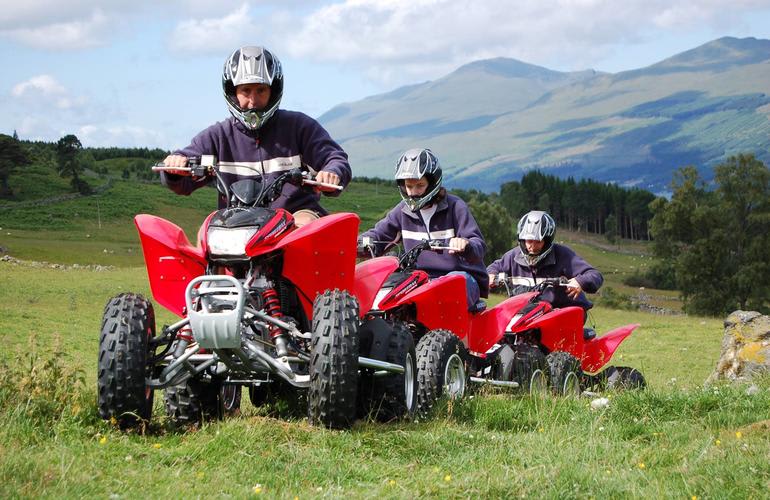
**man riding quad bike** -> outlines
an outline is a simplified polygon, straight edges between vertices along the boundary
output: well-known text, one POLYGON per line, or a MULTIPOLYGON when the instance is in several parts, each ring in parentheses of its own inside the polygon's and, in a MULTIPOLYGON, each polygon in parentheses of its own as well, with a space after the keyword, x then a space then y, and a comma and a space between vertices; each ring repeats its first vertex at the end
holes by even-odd
POLYGON ((188 165, 195 177, 212 176, 227 206, 208 215, 198 234, 198 246, 192 246, 179 226, 155 216, 139 215, 134 219, 140 235, 152 293, 157 302, 182 319, 156 333, 153 305, 140 295, 125 292, 108 301, 102 322, 98 366, 99 414, 106 419, 116 418, 123 428, 151 420, 154 389, 163 389, 167 413, 174 422, 193 423, 237 409, 242 385, 248 387, 251 400, 256 406, 270 400, 275 393, 307 394, 307 412, 310 422, 333 428, 349 427, 365 406, 381 419, 408 415, 414 407, 414 349, 411 336, 404 332, 378 337, 376 346, 365 334, 355 291, 356 238, 359 220, 355 214, 330 214, 296 229, 292 215, 282 208, 268 208, 287 182, 297 186, 315 184, 306 171, 292 169, 267 182, 258 174, 228 185, 221 181, 215 158, 205 156, 200 163, 192 162, 188 165), (363 402, 359 397, 359 377, 373 378, 375 391, 363 402), (381 407, 387 408, 387 417, 379 416, 381 407))

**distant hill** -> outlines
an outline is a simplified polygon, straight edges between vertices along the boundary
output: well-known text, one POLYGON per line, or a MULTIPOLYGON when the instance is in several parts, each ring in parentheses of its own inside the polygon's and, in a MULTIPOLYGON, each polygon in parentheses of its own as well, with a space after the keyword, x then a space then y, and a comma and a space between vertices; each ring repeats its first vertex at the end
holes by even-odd
POLYGON ((740 39, 724 37, 640 69, 613 74, 588 71, 562 73, 512 59, 500 58, 472 62, 437 80, 401 88, 356 102, 338 105, 320 117, 320 121, 345 148, 358 175, 388 177, 399 152, 414 146, 431 147, 443 162, 449 185, 496 191, 502 182, 519 178, 527 170, 538 168, 555 175, 585 177, 658 191, 666 190, 675 168, 694 163, 708 179, 712 167, 734 153, 751 152, 767 163, 770 159, 770 40, 740 39))

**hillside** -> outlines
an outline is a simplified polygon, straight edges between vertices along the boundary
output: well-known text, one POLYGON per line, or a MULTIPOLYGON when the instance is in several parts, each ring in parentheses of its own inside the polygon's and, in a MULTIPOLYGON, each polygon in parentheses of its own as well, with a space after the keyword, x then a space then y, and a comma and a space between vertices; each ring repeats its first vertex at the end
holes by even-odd
POLYGON ((319 119, 348 152, 357 175, 384 176, 401 151, 418 145, 432 148, 443 162, 449 185, 496 191, 502 182, 519 178, 526 170, 538 168, 554 175, 584 177, 632 185, 658 192, 666 190, 674 169, 693 163, 710 178, 710 168, 734 153, 751 152, 766 163, 770 158, 770 41, 724 37, 641 69, 612 74, 591 71, 561 73, 511 59, 493 59, 471 63, 441 78, 333 108, 319 119))

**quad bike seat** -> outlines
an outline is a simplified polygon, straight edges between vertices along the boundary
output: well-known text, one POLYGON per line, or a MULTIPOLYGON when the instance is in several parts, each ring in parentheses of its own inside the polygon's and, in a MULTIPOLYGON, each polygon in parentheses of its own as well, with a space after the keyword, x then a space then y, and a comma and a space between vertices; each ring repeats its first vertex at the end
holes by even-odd
POLYGON ((478 313, 482 312, 486 309, 487 305, 485 301, 481 299, 479 299, 474 305, 469 308, 469 312, 472 313, 478 313))

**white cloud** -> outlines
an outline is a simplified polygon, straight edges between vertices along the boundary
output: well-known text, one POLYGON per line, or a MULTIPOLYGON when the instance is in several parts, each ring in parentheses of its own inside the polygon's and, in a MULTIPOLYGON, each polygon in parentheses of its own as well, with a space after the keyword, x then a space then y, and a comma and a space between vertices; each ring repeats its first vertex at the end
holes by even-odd
POLYGON ((220 55, 246 43, 259 33, 259 24, 254 22, 250 16, 248 4, 244 3, 234 11, 222 17, 217 18, 195 19, 184 20, 177 25, 170 37, 169 43, 171 50, 187 55, 198 54, 215 54, 220 55))
POLYGON ((17 98, 24 100, 30 106, 40 108, 50 108, 51 104, 60 109, 70 109, 84 104, 85 99, 81 97, 72 97, 64 86, 59 83, 55 78, 46 74, 31 77, 26 81, 16 84, 11 91, 11 95, 17 98))
POLYGON ((705 23, 720 35, 737 22, 738 17, 754 10, 770 8, 768 0, 736 0, 728 6, 720 0, 690 0, 673 4, 668 0, 627 0, 620 8, 615 0, 487 0, 470 4, 454 0, 348 0, 324 6, 300 19, 288 19, 276 32, 293 33, 286 40, 284 48, 292 57, 357 65, 374 77, 394 81, 409 81, 433 79, 460 65, 480 58, 504 56, 564 69, 584 69, 622 44, 650 42, 662 33, 699 28, 705 23))
POLYGON ((102 44, 112 25, 108 18, 100 10, 92 12, 90 18, 78 20, 48 24, 40 26, 1 30, 0 34, 28 46, 41 49, 56 50, 70 50, 94 47, 102 44))
POLYGON ((100 124, 86 124, 81 126, 76 130, 75 134, 81 141, 85 145, 92 147, 109 147, 118 144, 128 147, 147 147, 151 148, 155 147, 164 148, 168 148, 168 138, 158 131, 136 126, 110 125, 100 124))

